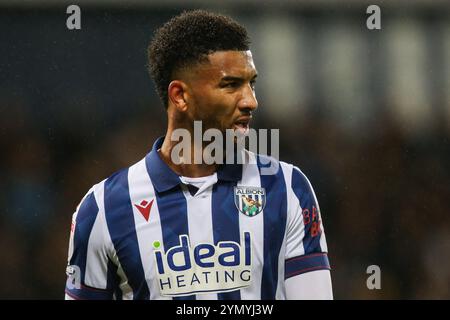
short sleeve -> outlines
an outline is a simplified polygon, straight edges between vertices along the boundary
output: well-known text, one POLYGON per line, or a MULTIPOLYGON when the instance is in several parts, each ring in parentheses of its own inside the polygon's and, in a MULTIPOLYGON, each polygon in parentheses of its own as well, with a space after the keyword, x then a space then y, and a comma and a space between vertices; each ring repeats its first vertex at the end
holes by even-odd
POLYGON ((291 183, 291 192, 287 195, 290 197, 289 218, 287 227, 286 242, 285 273, 285 279, 304 273, 312 271, 330 269, 330 266, 327 253, 328 252, 323 223, 317 199, 311 184, 307 178, 297 167, 293 167, 291 183))
POLYGON ((112 266, 105 249, 104 234, 101 218, 99 214, 99 208, 92 188, 83 199, 73 215, 70 234, 68 258, 68 264, 66 270, 67 278, 65 291, 66 299, 84 300, 113 299, 113 291, 108 278, 112 266))

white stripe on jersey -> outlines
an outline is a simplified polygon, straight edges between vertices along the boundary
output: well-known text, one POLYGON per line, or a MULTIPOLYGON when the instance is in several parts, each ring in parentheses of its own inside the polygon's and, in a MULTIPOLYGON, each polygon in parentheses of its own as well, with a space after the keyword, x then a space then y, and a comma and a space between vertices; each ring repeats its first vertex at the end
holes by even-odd
MULTIPOLYGON (((264 250, 263 246, 264 242, 264 211, 255 216, 250 217, 246 215, 239 213, 239 221, 240 235, 247 231, 251 233, 252 243, 262 245, 256 245, 252 246, 251 258, 252 264, 252 277, 251 284, 249 287, 241 289, 241 300, 257 300, 261 299, 262 266, 264 265, 264 250)), ((243 165, 243 173, 241 181, 238 184, 238 186, 244 186, 261 187, 260 177, 255 155, 248 151, 249 159, 248 163, 243 165)))
POLYGON ((304 255, 305 252, 302 239, 304 238, 304 234, 305 230, 304 228, 302 210, 299 200, 294 193, 292 189, 292 178, 293 166, 285 163, 281 162, 282 167, 285 178, 288 184, 288 195, 287 193, 288 207, 287 228, 286 232, 289 236, 287 240, 287 246, 286 259, 304 255))
POLYGON ((104 236, 105 249, 110 253, 109 257, 112 261, 117 267, 117 275, 120 280, 119 287, 122 293, 122 300, 133 300, 133 291, 131 287, 128 283, 128 279, 121 265, 108 230, 106 221, 104 203, 104 190, 105 180, 98 184, 94 194, 99 210, 98 216, 97 218, 101 217, 101 224, 103 228, 102 233, 104 236))
MULTIPOLYGON (((294 221, 294 225, 289 222, 298 216, 302 216, 296 213, 296 211, 292 210, 293 200, 294 202, 296 198, 292 190, 291 186, 292 176, 292 168, 293 166, 281 161, 280 162, 280 170, 282 170, 283 175, 286 187, 286 194, 287 202, 286 207, 287 211, 286 216, 286 228, 281 249, 280 251, 278 271, 279 275, 278 280, 276 295, 276 299, 280 300, 280 299, 284 300, 286 296, 285 285, 284 283, 285 279, 285 265, 287 246, 287 235, 292 238, 291 232, 294 231, 294 234, 299 230, 303 229, 303 223, 298 224, 298 221, 294 221), (291 224, 293 230, 289 230, 288 228, 291 224)), ((301 248, 301 240, 298 240, 301 248)))
POLYGON ((130 200, 133 209, 136 232, 138 240, 141 259, 147 283, 150 290, 150 299, 154 300, 159 299, 168 300, 172 300, 172 297, 161 296, 157 276, 156 265, 153 253, 153 244, 151 239, 160 239, 163 244, 163 238, 161 229, 160 218, 154 187, 148 174, 144 157, 144 159, 130 167, 128 174, 130 200), (149 203, 153 201, 148 222, 134 204, 139 204, 144 200, 149 203))
MULTIPOLYGON (((190 244, 192 248, 201 243, 214 243, 212 212, 212 188, 217 179, 205 181, 205 184, 212 184, 208 186, 204 185, 197 191, 195 201, 187 188, 183 187, 183 193, 186 199, 189 234, 190 244)), ((218 293, 202 293, 196 295, 196 300, 218 300, 218 293)))

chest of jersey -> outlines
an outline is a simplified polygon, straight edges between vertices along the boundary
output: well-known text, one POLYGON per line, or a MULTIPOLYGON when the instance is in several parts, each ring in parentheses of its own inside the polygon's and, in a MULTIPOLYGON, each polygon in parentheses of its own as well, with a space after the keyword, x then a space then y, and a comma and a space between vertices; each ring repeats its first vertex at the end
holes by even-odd
POLYGON ((136 241, 122 241, 117 249, 123 252, 133 252, 132 247, 138 248, 139 256, 134 259, 132 268, 138 269, 142 265, 146 281, 153 298, 186 296, 198 294, 233 292, 237 290, 251 298, 254 292, 259 292, 261 285, 268 273, 278 272, 283 259, 280 260, 285 229, 283 218, 286 213, 278 190, 270 190, 257 186, 244 186, 228 183, 217 183, 203 189, 193 195, 184 187, 164 193, 142 191, 133 198, 134 229, 124 233, 124 240, 134 231, 136 235, 136 241))

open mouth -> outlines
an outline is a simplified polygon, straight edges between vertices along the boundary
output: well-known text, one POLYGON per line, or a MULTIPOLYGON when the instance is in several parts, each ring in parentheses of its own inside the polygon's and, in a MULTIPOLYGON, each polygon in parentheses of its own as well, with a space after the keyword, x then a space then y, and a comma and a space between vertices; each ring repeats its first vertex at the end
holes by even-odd
POLYGON ((247 117, 245 118, 241 118, 236 121, 233 125, 233 129, 236 131, 240 132, 242 134, 247 134, 249 130, 250 118, 251 117, 247 117))

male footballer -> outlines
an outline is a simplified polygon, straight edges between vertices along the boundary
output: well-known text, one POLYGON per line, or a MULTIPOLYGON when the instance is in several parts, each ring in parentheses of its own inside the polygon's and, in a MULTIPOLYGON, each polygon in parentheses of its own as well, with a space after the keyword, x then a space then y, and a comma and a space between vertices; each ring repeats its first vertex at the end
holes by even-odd
POLYGON ((194 153, 204 154, 205 143, 192 140, 191 148, 179 153, 176 162, 173 156, 179 142, 173 138, 180 130, 194 135, 194 121, 201 121, 203 131, 214 128, 225 134, 227 130, 243 133, 248 132, 251 119, 258 106, 255 94, 257 73, 249 46, 249 40, 246 29, 229 17, 199 10, 181 13, 157 30, 148 49, 149 69, 168 116, 166 135, 154 141, 152 150, 139 162, 114 174, 91 188, 84 197, 73 215, 67 268, 66 299, 180 299, 184 300, 309 299, 333 299, 327 247, 319 206, 310 182, 296 166, 247 151, 248 163, 215 163, 194 161, 194 153), (276 170, 269 175, 263 172, 267 163, 277 163, 276 170))

